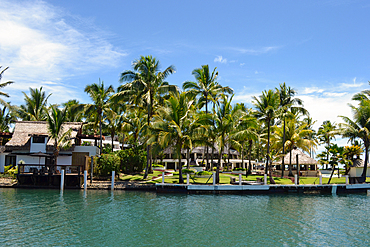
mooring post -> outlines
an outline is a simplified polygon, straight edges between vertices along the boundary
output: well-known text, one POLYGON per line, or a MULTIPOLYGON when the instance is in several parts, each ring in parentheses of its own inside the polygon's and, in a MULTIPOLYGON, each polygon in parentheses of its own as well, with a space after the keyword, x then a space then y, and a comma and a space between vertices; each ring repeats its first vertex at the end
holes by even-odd
POLYGON ((84 170, 84 190, 87 190, 87 170, 84 170))
POLYGON ((337 191, 337 186, 338 185, 334 184, 332 186, 332 194, 335 195, 336 195, 337 191))
POLYGON ((345 175, 346 185, 350 184, 349 183, 349 176, 347 175, 345 175))
POLYGON ((239 174, 239 185, 242 185, 242 174, 239 174))
POLYGON ((187 174, 187 185, 191 184, 190 183, 190 176, 191 175, 187 174))
POLYGON ((65 170, 63 169, 61 169, 61 179, 60 186, 60 190, 63 190, 64 188, 64 182, 65 170))
POLYGON ((111 186, 111 190, 114 190, 115 174, 115 171, 112 171, 112 177, 111 186))
POLYGON ((319 176, 319 182, 321 186, 322 184, 322 175, 319 176))
POLYGON ((213 175, 213 186, 217 185, 216 184, 216 180, 215 173, 214 171, 212 177, 213 175))
POLYGON ((298 185, 298 178, 297 174, 294 174, 295 184, 296 185, 298 185))
POLYGON ((162 184, 166 183, 165 182, 165 172, 162 172, 162 184))
POLYGON ((264 185, 267 185, 267 174, 264 174, 264 185))
POLYGON ((91 156, 91 167, 90 178, 90 182, 92 185, 93 175, 93 156, 91 156))

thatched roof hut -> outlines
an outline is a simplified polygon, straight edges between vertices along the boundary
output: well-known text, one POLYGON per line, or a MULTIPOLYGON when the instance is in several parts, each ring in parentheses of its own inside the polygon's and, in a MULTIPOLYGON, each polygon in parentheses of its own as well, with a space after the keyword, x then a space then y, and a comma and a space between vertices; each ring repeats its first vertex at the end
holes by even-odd
MULTIPOLYGON (((289 165, 290 163, 290 152, 292 155, 292 157, 291 161, 292 165, 296 165, 297 161, 296 158, 298 153, 298 163, 301 165, 317 165, 318 163, 318 161, 317 161, 306 154, 304 153, 300 150, 296 148, 297 149, 293 149, 292 151, 287 153, 284 157, 284 163, 285 165, 289 165)), ((272 163, 276 165, 282 164, 282 159, 280 159, 279 161, 272 163)))
MULTIPOLYGON (((22 147, 26 145, 29 141, 32 136, 45 136, 45 137, 49 136, 47 122, 43 121, 17 121, 15 125, 13 135, 10 141, 5 144, 6 148, 11 148, 22 147)), ((63 124, 63 128, 62 132, 64 133, 72 128, 71 138, 72 140, 72 144, 75 144, 75 140, 79 131, 82 127, 83 123, 81 122, 67 122, 63 124)), ((46 146, 53 146, 55 140, 49 139, 46 146)))

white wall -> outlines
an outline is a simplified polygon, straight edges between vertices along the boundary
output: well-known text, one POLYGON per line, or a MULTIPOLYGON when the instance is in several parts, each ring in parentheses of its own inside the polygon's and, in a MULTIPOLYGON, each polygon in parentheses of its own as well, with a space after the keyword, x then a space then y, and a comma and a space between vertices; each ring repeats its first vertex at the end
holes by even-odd
POLYGON ((31 141, 30 152, 33 153, 41 152, 46 153, 46 144, 48 139, 49 138, 45 137, 45 142, 43 143, 33 143, 33 138, 32 136, 31 141))
POLYGON ((72 165, 72 156, 58 156, 57 161, 57 165, 72 165))
MULTIPOLYGON (((22 160, 26 163, 24 164, 30 164, 35 165, 34 167, 40 168, 42 167, 38 167, 38 164, 44 165, 45 163, 45 158, 43 157, 35 157, 27 155, 16 155, 16 163, 19 164, 20 160, 22 160)), ((30 167, 28 166, 26 166, 24 171, 27 172, 29 171, 30 167)))
POLYGON ((94 156, 99 154, 99 148, 95 146, 75 146, 74 151, 75 152, 89 152, 89 156, 94 156))
POLYGON ((9 153, 1 153, 0 156, 0 172, 3 173, 4 173, 5 160, 5 156, 9 153))
MULTIPOLYGON (((363 171, 363 167, 353 167, 350 169, 349 176, 352 177, 361 177, 363 171)), ((367 167, 366 176, 366 177, 370 177, 370 167, 367 167)))

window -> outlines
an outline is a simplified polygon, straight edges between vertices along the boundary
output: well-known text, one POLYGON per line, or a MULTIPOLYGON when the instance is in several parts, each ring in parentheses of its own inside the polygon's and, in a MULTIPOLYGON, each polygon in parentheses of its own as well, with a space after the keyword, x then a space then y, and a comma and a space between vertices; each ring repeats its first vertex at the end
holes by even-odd
POLYGON ((34 136, 33 139, 33 143, 45 143, 45 137, 41 136, 34 136))

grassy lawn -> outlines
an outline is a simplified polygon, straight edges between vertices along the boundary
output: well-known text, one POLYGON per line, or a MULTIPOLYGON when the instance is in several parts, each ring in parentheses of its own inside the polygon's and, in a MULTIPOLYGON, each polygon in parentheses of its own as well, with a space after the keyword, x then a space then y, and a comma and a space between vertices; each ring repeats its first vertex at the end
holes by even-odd
POLYGON ((157 177, 162 175, 162 172, 160 171, 154 171, 151 175, 151 173, 148 174, 148 178, 144 180, 143 178, 144 174, 144 172, 140 174, 133 175, 125 174, 121 173, 119 176, 119 180, 124 181, 145 181, 152 180, 153 177, 157 177))
MULTIPOLYGON (((134 175, 130 175, 121 173, 119 176, 119 180, 124 181, 148 181, 148 183, 162 183, 162 171, 155 171, 151 174, 149 174, 147 179, 143 180, 144 173, 134 175), (151 181, 154 177, 159 177, 158 179, 151 181)), ((238 174, 224 174, 220 173, 220 184, 230 184, 230 177, 234 177, 237 181, 239 176, 238 174)), ((207 179, 209 178, 197 178, 191 175, 190 183, 197 184, 206 184, 208 179, 208 184, 213 184, 213 178, 207 179)), ((300 177, 300 184, 319 184, 319 177, 300 177)), ((172 183, 170 184, 178 183, 179 179, 178 172, 175 172, 173 176, 165 176, 165 183, 172 183)), ((294 184, 290 179, 286 178, 274 177, 276 184, 294 184)), ((263 176, 257 175, 247 175, 249 176, 242 175, 242 180, 247 181, 257 181, 257 177, 263 179, 263 176)), ((337 176, 333 176, 332 181, 331 179, 331 184, 345 184, 345 177, 338 178, 337 176)), ((323 184, 327 184, 329 178, 324 178, 323 176, 322 181, 323 184)), ((183 175, 184 181, 186 184, 186 175, 183 175)), ((365 180, 370 183, 370 177, 365 180)), ((268 183, 269 185, 269 178, 268 183)))

